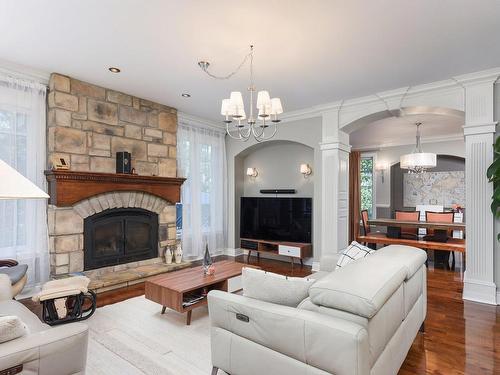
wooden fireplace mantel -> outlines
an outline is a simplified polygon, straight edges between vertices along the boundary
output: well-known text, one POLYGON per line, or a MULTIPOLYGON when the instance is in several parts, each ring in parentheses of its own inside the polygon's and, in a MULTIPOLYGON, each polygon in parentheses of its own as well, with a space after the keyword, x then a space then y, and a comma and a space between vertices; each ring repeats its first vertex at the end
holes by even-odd
POLYGON ((50 170, 45 172, 46 177, 49 184, 49 192, 50 198, 49 203, 60 207, 71 206, 82 200, 99 194, 116 191, 137 191, 149 193, 162 198, 172 203, 180 202, 180 188, 186 178, 176 178, 152 176, 144 176, 128 174, 99 173, 59 170, 50 170))

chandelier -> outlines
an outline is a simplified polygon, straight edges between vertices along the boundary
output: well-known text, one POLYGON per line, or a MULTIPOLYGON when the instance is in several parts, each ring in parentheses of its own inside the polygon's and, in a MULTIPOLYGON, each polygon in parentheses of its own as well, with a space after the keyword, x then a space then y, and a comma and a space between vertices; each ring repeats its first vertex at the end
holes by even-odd
POLYGON ((258 91, 255 106, 254 103, 256 88, 254 84, 253 69, 253 45, 250 45, 250 51, 245 57, 236 70, 225 76, 216 76, 208 71, 210 63, 206 61, 197 62, 201 69, 211 77, 217 79, 229 79, 241 69, 249 59, 250 61, 250 83, 247 90, 249 93, 249 116, 246 115, 242 93, 238 91, 234 91, 230 93, 230 97, 222 100, 221 110, 221 114, 224 118, 227 133, 231 138, 244 141, 248 141, 253 136, 258 143, 270 139, 277 133, 277 124, 281 121, 277 116, 283 112, 283 110, 280 98, 271 98, 269 92, 264 90, 258 91), (255 117, 255 109, 258 113, 255 117))
POLYGON ((423 124, 420 122, 416 122, 415 124, 417 128, 416 133, 416 145, 414 150, 412 153, 403 155, 400 158, 400 169, 407 169, 409 173, 424 173, 428 169, 436 167, 437 163, 437 159, 436 154, 432 153, 423 153, 421 145, 420 126, 423 124))

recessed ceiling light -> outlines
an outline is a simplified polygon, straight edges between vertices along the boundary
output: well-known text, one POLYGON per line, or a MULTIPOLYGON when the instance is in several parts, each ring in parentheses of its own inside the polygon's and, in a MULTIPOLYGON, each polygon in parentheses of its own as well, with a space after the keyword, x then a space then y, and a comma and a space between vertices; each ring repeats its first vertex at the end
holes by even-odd
POLYGON ((109 71, 111 71, 113 73, 120 73, 121 71, 119 68, 115 67, 109 67, 109 71))
POLYGON ((186 93, 182 93, 181 96, 185 98, 189 98, 192 96, 190 94, 186 93))

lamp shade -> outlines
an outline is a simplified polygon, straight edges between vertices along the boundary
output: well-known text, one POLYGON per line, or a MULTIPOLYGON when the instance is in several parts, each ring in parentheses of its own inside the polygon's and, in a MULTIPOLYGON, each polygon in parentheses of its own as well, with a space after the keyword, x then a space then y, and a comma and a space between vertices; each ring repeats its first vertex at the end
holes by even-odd
POLYGON ((47 194, 26 178, 2 160, 0 160, 0 179, 2 182, 0 185, 0 199, 26 199, 49 198, 47 194))
POLYGON ((231 92, 230 97, 230 102, 233 107, 239 107, 243 108, 244 106, 243 100, 241 92, 231 92))
POLYGON ((224 99, 222 100, 221 111, 221 115, 226 116, 231 116, 232 114, 230 102, 230 99, 224 99))
POLYGON ((280 98, 272 98, 271 101, 271 114, 273 115, 277 115, 283 113, 283 110, 280 98))
POLYGON ((267 106, 271 107, 271 101, 270 96, 268 91, 263 90, 258 92, 256 107, 257 105, 257 109, 265 111, 267 106))
POLYGON ((257 168, 249 167, 246 172, 247 176, 254 177, 256 177, 258 173, 256 169, 257 168))
POLYGON ((419 152, 417 153, 407 154, 400 157, 400 168, 405 169, 412 169, 419 168, 423 169, 432 168, 436 167, 437 161, 436 154, 430 153, 419 152))
POLYGON ((259 109, 258 114, 259 118, 262 119, 269 118, 269 116, 271 112, 271 106, 269 105, 264 105, 263 107, 259 109))
POLYGON ((307 175, 311 173, 311 169, 308 164, 300 164, 300 172, 301 174, 305 174, 307 175))

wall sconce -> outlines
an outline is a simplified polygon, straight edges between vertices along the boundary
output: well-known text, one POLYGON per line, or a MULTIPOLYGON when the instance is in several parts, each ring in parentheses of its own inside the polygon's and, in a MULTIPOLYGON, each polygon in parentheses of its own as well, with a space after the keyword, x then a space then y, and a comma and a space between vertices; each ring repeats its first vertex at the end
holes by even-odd
POLYGON ((381 180, 383 184, 384 182, 384 176, 385 170, 387 170, 389 166, 388 167, 388 163, 384 161, 385 162, 380 162, 376 163, 375 168, 375 170, 380 172, 381 174, 381 180))
POLYGON ((246 172, 247 176, 248 176, 253 179, 254 179, 258 176, 258 172, 256 168, 249 167, 246 172))
POLYGON ((300 173, 304 175, 303 176, 304 178, 308 178, 312 173, 312 171, 309 165, 307 164, 301 164, 300 167, 300 173))

